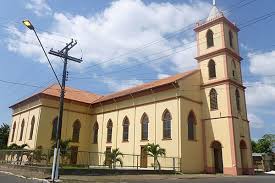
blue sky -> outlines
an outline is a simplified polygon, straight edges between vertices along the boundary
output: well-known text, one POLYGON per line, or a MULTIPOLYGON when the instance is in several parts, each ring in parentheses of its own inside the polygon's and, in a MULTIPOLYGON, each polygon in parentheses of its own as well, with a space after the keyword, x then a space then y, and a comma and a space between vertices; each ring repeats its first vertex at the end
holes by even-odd
MULTIPOLYGON (((208 0, 128 0, 111 1, 107 0, 79 1, 65 0, 12 0, 3 2, 0 8, 0 53, 1 57, 0 80, 31 84, 37 86, 45 87, 56 81, 32 32, 22 26, 21 21, 26 18, 30 19, 35 26, 47 51, 51 48, 59 49, 72 38, 78 39, 78 45, 71 51, 71 55, 78 57, 83 57, 84 62, 81 64, 69 63, 69 80, 67 85, 100 94, 105 94, 166 76, 192 69, 196 67, 195 54, 195 37, 192 27, 175 35, 175 32, 196 22, 200 19, 206 18, 210 10, 212 1, 208 0)), ((260 138, 264 133, 275 133, 275 84, 273 80, 275 76, 275 22, 273 16, 242 29, 239 34, 239 40, 241 52, 244 81, 247 87, 246 94, 252 138, 260 138)), ((271 0, 241 0, 217 0, 217 6, 222 10, 232 10, 225 15, 240 26, 249 20, 275 11, 275 2, 271 0)), ((8 107, 18 101, 40 90, 41 88, 4 83, 0 81, 0 123, 10 123, 11 117, 11 112, 8 107)), ((60 59, 50 57, 56 70, 60 74, 62 69, 60 59)))

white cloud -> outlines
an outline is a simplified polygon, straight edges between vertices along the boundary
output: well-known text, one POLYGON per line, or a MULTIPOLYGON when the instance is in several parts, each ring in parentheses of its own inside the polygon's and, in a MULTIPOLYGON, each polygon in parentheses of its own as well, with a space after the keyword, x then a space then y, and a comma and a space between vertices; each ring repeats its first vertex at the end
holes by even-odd
POLYGON ((258 53, 249 53, 248 56, 250 61, 250 65, 249 70, 250 68, 251 73, 259 75, 267 75, 274 74, 275 66, 275 51, 270 51, 272 52, 258 53))
POLYGON ((162 79, 170 76, 169 74, 165 74, 159 73, 157 76, 158 79, 162 79))
POLYGON ((249 112, 248 117, 248 118, 250 122, 250 126, 253 128, 257 128, 257 129, 265 127, 264 126, 264 121, 254 114, 250 114, 249 112))
POLYGON ((52 13, 52 9, 50 7, 47 3, 47 0, 28 0, 30 1, 26 3, 25 8, 30 10, 34 12, 37 16, 50 15, 52 13))
MULTIPOLYGON (((174 48, 177 45, 187 43, 196 38, 188 33, 178 36, 168 40, 165 36, 186 26, 208 15, 210 5, 203 1, 195 1, 191 3, 186 3, 174 5, 170 3, 154 3, 146 4, 139 0, 121 0, 113 2, 102 12, 90 17, 81 15, 72 15, 60 13, 54 13, 52 27, 49 33, 45 32, 40 34, 46 37, 60 40, 65 38, 58 37, 55 33, 78 39, 79 45, 71 51, 73 56, 81 56, 80 47, 82 48, 84 62, 80 67, 85 67, 90 64, 98 64, 104 67, 119 64, 132 64, 134 59, 144 62, 148 59, 152 59, 187 48, 185 46, 174 48), (160 40, 158 43, 140 50, 134 54, 127 55, 108 62, 103 62, 109 59, 128 52, 133 49, 155 40, 160 40), (172 50, 163 53, 162 50, 168 50, 172 50), (159 54, 151 55, 159 51, 159 54)), ((8 46, 9 50, 40 61, 43 57, 41 50, 35 49, 33 45, 26 42, 26 39, 31 42, 36 42, 35 37, 27 38, 30 34, 18 32, 9 31, 10 35, 8 42, 8 46)), ((167 59, 171 61, 171 67, 174 66, 174 70, 181 71, 192 68, 197 64, 193 58, 195 55, 194 49, 189 49, 179 54, 175 54, 167 59)), ((59 49, 63 46, 58 45, 54 42, 44 40, 49 48, 54 47, 59 49)), ((153 63, 147 65, 157 70, 161 67, 153 63)))
POLYGON ((109 89, 109 90, 114 92, 119 91, 130 88, 131 87, 133 87, 137 85, 143 84, 143 81, 135 79, 127 80, 116 80, 109 78, 105 78, 104 80, 103 78, 103 83, 107 84, 107 85, 109 89))
POLYGON ((252 87, 248 87, 246 93, 247 98, 247 102, 248 106, 253 107, 260 107, 267 106, 271 105, 275 103, 275 86, 266 83, 258 82, 254 82, 247 85, 252 87))

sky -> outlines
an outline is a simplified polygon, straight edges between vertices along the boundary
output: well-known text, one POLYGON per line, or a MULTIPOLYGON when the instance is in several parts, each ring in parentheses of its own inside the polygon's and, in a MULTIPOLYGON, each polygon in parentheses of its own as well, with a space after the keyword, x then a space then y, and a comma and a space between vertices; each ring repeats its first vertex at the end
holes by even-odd
MULTIPOLYGON (((70 51, 70 55, 84 60, 81 64, 70 62, 68 67, 69 75, 67 85, 102 95, 192 69, 198 67, 195 59, 196 51, 195 35, 193 29, 196 22, 206 18, 211 10, 212 0, 119 0, 115 1, 105 0, 82 1, 70 0, 11 0, 3 2, 0 7, 0 57, 1 61, 0 72, 0 123, 11 123, 11 112, 9 106, 19 101, 49 85, 56 82, 54 77, 33 32, 25 28, 21 22, 25 19, 31 20, 37 31, 46 50, 60 50, 73 38, 79 43, 70 51)), ((247 86, 246 93, 247 106, 252 138, 257 139, 267 133, 275 133, 275 82, 275 39, 274 35, 275 29, 275 0, 216 0, 217 7, 225 13, 226 17, 240 27, 239 38, 240 51, 243 58, 242 67, 244 85, 247 86), (254 22, 255 18, 260 17, 272 13, 270 17, 254 22)), ((62 62, 59 58, 50 56, 53 65, 60 78, 62 71, 62 62)))

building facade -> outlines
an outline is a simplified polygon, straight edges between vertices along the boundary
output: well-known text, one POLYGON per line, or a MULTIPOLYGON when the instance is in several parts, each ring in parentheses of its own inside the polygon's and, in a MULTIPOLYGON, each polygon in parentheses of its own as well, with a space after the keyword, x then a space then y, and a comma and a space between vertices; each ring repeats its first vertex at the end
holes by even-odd
MULTIPOLYGON (((233 175, 248 174, 254 174, 253 169, 251 151, 249 123, 247 116, 245 96, 245 88, 242 81, 241 63, 242 59, 239 54, 238 35, 239 29, 220 12, 214 5, 206 21, 197 23, 195 29, 197 40, 197 56, 198 68, 190 71, 107 95, 102 96, 68 87, 66 89, 64 113, 62 131, 62 139, 72 139, 72 149, 80 151, 104 152, 114 148, 119 148, 122 153, 129 154, 141 155, 139 162, 142 167, 150 166, 144 153, 144 146, 149 143, 159 144, 162 148, 166 149, 167 156, 181 158, 180 165, 180 170, 185 173, 221 173, 233 175)), ((52 85, 44 90, 12 106, 13 112, 11 130, 8 145, 13 143, 20 144, 28 143, 30 150, 42 145, 46 149, 51 147, 55 136, 57 120, 59 99, 59 90, 58 85, 52 85)), ((77 164, 80 160, 76 158, 72 161, 77 164)))

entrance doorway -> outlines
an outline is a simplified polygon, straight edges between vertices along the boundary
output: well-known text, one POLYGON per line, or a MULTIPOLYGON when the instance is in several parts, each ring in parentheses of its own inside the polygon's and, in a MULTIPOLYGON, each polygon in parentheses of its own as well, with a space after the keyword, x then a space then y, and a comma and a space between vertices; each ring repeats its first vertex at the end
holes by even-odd
POLYGON ((145 146, 141 146, 141 150, 140 163, 140 167, 143 168, 147 168, 147 152, 145 150, 145 146))
POLYGON ((73 165, 77 164, 77 159, 78 151, 78 147, 76 146, 71 146, 71 160, 70 158, 71 164, 75 164, 73 165))
POLYGON ((241 140, 240 143, 240 147, 241 161, 242 173, 244 174, 248 174, 248 170, 247 172, 248 168, 247 153, 247 148, 246 144, 244 140, 241 140))
POLYGON ((214 165, 215 173, 223 173, 223 164, 222 149, 221 143, 217 141, 214 141, 211 146, 213 150, 214 160, 214 165))

